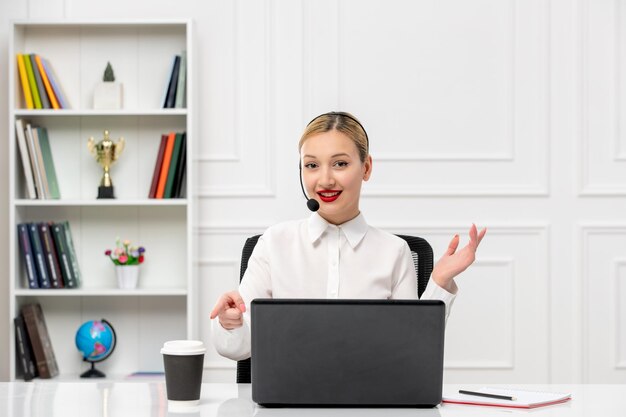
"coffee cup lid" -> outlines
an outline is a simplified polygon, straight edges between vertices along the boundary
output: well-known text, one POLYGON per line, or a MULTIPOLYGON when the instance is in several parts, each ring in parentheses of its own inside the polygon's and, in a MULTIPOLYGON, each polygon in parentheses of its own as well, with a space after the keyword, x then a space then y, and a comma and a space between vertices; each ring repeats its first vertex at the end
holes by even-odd
POLYGON ((206 349, 202 341, 190 340, 175 340, 165 342, 161 350, 161 354, 174 355, 196 355, 205 353, 206 349))

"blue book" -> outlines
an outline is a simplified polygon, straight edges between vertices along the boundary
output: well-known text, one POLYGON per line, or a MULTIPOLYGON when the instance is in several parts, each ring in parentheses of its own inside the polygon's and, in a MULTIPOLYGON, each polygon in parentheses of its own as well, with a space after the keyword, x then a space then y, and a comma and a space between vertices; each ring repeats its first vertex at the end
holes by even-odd
POLYGON ((51 288, 50 276, 47 269, 45 256, 37 224, 35 223, 29 223, 28 225, 29 235, 33 251, 36 269, 39 279, 39 288, 51 288))
POLYGON ((37 274, 37 270, 35 265, 35 261, 31 244, 27 224, 22 223, 17 225, 18 237, 20 244, 21 252, 24 263, 29 288, 39 288, 39 279, 37 274))

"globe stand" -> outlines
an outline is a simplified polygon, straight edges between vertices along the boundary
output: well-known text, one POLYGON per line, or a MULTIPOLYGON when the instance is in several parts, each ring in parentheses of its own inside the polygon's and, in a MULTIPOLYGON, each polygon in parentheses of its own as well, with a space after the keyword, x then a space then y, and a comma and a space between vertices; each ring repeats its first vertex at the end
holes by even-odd
POLYGON ((91 369, 88 370, 79 376, 82 378, 104 378, 106 375, 102 372, 96 369, 95 368, 95 362, 90 362, 91 364, 91 369))

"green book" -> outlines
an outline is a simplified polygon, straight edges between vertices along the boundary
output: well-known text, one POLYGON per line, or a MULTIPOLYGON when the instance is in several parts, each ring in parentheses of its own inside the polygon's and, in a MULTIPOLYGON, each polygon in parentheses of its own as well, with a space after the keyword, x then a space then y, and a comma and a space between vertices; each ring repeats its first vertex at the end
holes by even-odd
POLYGON ((42 105, 33 70, 31 61, 29 55, 24 55, 24 62, 28 80, 33 98, 35 109, 42 109, 42 105))
POLYGON ((48 137, 47 128, 37 128, 39 138, 39 142, 42 154, 49 189, 50 193, 50 198, 55 199, 60 199, 60 192, 53 159, 48 137))
POLYGON ((177 166, 180 162, 179 161, 179 157, 181 149, 182 139, 182 133, 176 133, 174 146, 171 158, 171 161, 167 177, 165 189, 164 194, 164 198, 174 198, 173 191, 175 174, 177 170, 177 166))
POLYGON ((61 271, 61 274, 66 288, 76 288, 76 282, 71 264, 71 262, 63 223, 50 224, 50 228, 54 242, 61 271))
POLYGON ((75 247, 74 245, 69 221, 65 221, 61 223, 63 226, 63 231, 65 235, 67 245, 66 249, 69 256, 70 264, 71 265, 75 283, 75 287, 80 287, 81 283, 81 275, 78 263, 78 259, 76 253, 75 247))
POLYGON ((181 56, 179 73, 178 78, 178 82, 176 91, 175 108, 182 108, 186 107, 186 55, 186 51, 182 51, 181 56))

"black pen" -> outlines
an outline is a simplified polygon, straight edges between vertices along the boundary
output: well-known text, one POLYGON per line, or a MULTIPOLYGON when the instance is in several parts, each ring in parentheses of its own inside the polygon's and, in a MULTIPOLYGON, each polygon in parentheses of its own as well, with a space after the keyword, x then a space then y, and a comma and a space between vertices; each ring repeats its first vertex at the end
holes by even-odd
POLYGON ((514 397, 501 395, 493 394, 478 392, 463 390, 459 390, 459 393, 462 394, 477 396, 480 396, 489 398, 500 399, 505 400, 514 401, 517 399, 514 397))

